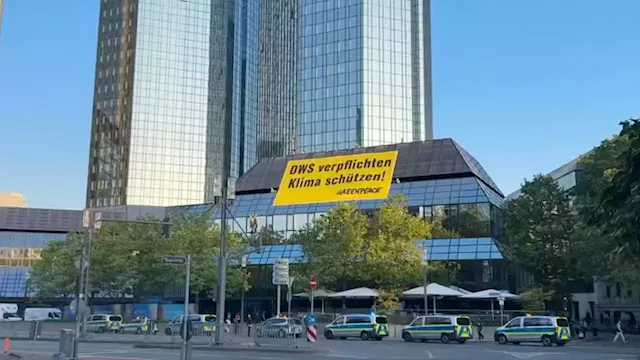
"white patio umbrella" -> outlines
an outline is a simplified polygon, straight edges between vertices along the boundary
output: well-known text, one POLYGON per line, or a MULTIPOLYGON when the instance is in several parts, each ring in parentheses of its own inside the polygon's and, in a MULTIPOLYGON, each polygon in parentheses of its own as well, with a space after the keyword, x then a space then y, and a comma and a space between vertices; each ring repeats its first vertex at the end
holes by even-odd
MULTIPOLYGON (((436 307, 436 297, 438 296, 459 297, 463 295, 463 293, 445 286, 435 283, 429 283, 426 288, 426 293, 424 286, 416 287, 409 290, 403 292, 402 295, 406 297, 418 297, 433 296, 433 313, 435 314, 437 310, 436 307)), ((425 313, 428 311, 425 309, 425 313)))
POLYGON ((331 294, 327 297, 334 298, 350 298, 361 299, 376 298, 380 295, 378 291, 365 287, 360 287, 331 294))
POLYGON ((380 296, 379 291, 365 287, 359 287, 361 288, 356 288, 336 293, 329 295, 329 298, 343 298, 342 304, 342 308, 346 308, 346 303, 345 299, 349 298, 356 299, 374 299, 380 296))
MULTIPOLYGON (((318 290, 314 290, 314 300, 317 299, 321 299, 321 313, 325 313, 325 299, 329 297, 331 295, 335 292, 319 289, 318 290)), ((310 293, 311 292, 308 291, 299 293, 293 295, 293 297, 302 298, 306 298, 310 300, 310 293)))
MULTIPOLYGON (((486 299, 490 300, 491 304, 491 309, 492 319, 494 316, 494 300, 499 299, 509 300, 518 298, 518 296, 503 290, 502 291, 493 289, 487 289, 481 291, 475 292, 461 296, 459 298, 466 299, 486 299)), ((501 318, 503 313, 501 311, 501 318)))

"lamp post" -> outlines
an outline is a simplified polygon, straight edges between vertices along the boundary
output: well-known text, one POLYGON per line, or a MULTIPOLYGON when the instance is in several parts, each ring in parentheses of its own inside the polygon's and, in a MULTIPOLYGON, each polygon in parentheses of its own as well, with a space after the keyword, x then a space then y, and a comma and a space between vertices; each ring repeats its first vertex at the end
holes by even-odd
POLYGON ((83 276, 86 265, 84 259, 85 255, 84 248, 76 250, 75 256, 76 258, 75 262, 77 270, 76 287, 74 303, 75 303, 72 310, 76 316, 73 351, 73 358, 76 359, 78 358, 78 352, 79 336, 81 329, 82 315, 83 301, 84 303, 82 290, 83 282, 83 276))
POLYGON ((241 300, 240 321, 244 321, 245 299, 245 286, 246 274, 247 260, 248 256, 246 255, 247 254, 243 255, 241 260, 242 276, 241 300))

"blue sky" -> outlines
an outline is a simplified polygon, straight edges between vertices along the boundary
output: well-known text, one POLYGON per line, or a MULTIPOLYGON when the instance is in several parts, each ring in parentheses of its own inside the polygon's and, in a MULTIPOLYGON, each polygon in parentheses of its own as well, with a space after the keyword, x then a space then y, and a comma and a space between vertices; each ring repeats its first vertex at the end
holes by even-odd
MULTIPOLYGON (((640 116, 640 39, 637 35, 637 16, 640 12, 640 0, 618 0, 607 3, 593 0, 432 0, 432 34, 435 136, 453 137, 480 161, 505 193, 515 190, 525 177, 550 171, 588 150, 617 131, 619 120, 640 116)), ((99 5, 98 0, 68 0, 63 2, 40 0, 6 0, 0 41, 0 190, 24 193, 28 206, 80 209, 84 204, 99 5)))

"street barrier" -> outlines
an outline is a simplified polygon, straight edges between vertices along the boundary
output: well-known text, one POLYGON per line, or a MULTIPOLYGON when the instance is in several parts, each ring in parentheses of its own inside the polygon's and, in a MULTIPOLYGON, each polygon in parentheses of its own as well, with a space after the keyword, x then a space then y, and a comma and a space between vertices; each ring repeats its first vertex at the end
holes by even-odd
POLYGON ((307 328, 307 341, 313 343, 315 343, 317 340, 317 329, 316 325, 308 325, 307 328))
POLYGON ((60 357, 67 358, 72 358, 74 353, 74 347, 75 331, 70 329, 61 329, 60 332, 59 349, 59 353, 60 357))
POLYGON ((256 324, 253 338, 255 346, 275 348, 287 348, 291 349, 302 348, 308 348, 312 344, 306 341, 306 328, 303 326, 294 326, 290 325, 284 326, 271 326, 270 324, 263 323, 259 324, 256 324))

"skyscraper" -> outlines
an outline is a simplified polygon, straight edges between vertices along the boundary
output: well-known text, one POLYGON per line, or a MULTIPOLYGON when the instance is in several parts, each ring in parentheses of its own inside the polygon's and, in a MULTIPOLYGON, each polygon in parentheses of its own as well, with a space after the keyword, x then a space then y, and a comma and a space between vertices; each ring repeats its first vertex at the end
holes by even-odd
POLYGON ((213 180, 219 174, 238 177, 256 162, 255 141, 257 109, 257 50, 258 0, 101 0, 87 192, 87 206, 139 205, 166 206, 214 201, 213 180))
POLYGON ((1 34, 2 26, 2 20, 4 5, 4 0, 0 0, 0 32, 1 34))
POLYGON ((433 135, 432 124, 430 31, 430 0, 300 0, 299 13, 300 39, 298 75, 298 140, 302 149, 307 152, 332 150, 431 139, 433 135))
POLYGON ((298 19, 297 8, 299 0, 281 0, 275 1, 263 0, 260 4, 258 74, 259 72, 258 89, 258 134, 257 145, 258 159, 289 155, 295 150, 296 142, 296 119, 297 77, 298 19))

